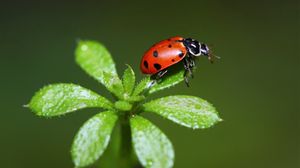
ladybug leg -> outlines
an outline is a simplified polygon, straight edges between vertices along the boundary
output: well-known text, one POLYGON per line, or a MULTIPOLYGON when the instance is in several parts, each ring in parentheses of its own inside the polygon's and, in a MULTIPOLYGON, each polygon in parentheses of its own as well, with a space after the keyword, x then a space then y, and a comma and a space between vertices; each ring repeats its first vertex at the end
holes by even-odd
POLYGON ((184 80, 187 87, 189 87, 189 82, 187 74, 188 71, 185 71, 184 74, 184 80))
POLYGON ((151 76, 151 79, 159 83, 160 79, 166 74, 168 70, 166 69, 160 71, 154 75, 151 76))
POLYGON ((188 71, 190 76, 193 78, 194 77, 193 74, 192 70, 193 66, 192 63, 193 65, 191 58, 188 57, 184 59, 184 64, 186 71, 188 71))
POLYGON ((195 56, 189 54, 188 56, 188 60, 191 73, 191 77, 193 78, 193 74, 192 71, 193 69, 196 65, 195 60, 195 56))
POLYGON ((191 78, 195 78, 194 77, 192 70, 193 66, 192 67, 191 63, 189 63, 190 65, 189 66, 189 70, 188 68, 191 78))
POLYGON ((196 66, 195 61, 191 55, 190 60, 190 67, 192 68, 196 66))
POLYGON ((195 66, 195 62, 193 58, 191 58, 190 61, 190 65, 191 77, 194 78, 194 76, 192 72, 192 71, 195 66))
POLYGON ((169 70, 166 69, 164 70, 163 70, 157 73, 157 78, 159 79, 164 76, 167 72, 169 70))
POLYGON ((189 86, 188 73, 192 73, 191 72, 188 61, 186 60, 188 59, 184 59, 183 63, 184 65, 185 70, 184 75, 184 80, 187 86, 188 88, 189 86))

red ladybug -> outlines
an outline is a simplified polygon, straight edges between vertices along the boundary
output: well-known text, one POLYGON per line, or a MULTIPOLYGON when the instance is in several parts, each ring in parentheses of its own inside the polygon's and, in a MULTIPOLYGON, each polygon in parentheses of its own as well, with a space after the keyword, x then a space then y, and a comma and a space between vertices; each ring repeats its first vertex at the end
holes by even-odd
POLYGON ((161 78, 168 70, 167 68, 171 66, 180 62, 184 62, 183 63, 185 69, 184 80, 188 87, 188 73, 193 77, 192 70, 195 65, 195 58, 199 56, 207 56, 212 62, 212 56, 210 53, 209 49, 206 44, 201 43, 194 39, 190 38, 185 38, 178 36, 176 36, 171 38, 161 41, 153 45, 144 55, 141 61, 140 66, 141 71, 145 74, 150 74, 157 79, 161 78))

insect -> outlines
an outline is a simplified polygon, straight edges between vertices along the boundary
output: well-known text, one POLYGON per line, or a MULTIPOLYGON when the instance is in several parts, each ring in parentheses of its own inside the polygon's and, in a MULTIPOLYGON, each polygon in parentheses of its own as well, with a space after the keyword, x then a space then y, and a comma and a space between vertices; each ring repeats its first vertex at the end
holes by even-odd
POLYGON ((190 75, 193 79, 193 75, 192 71, 195 66, 195 58, 201 56, 205 56, 213 63, 213 56, 210 51, 206 44, 198 42, 197 40, 190 38, 185 38, 178 36, 176 36, 171 38, 161 41, 155 44, 147 51, 145 53, 141 61, 140 66, 141 71, 145 74, 150 74, 157 80, 164 76, 167 72, 169 67, 175 64, 182 63, 185 70, 184 77, 185 82, 188 87, 189 85, 188 76, 190 75))

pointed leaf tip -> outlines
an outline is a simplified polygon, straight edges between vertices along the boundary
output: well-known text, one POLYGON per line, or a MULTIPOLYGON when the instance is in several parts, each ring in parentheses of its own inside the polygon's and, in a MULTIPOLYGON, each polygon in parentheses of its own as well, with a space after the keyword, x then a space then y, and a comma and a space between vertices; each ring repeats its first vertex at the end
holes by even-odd
POLYGON ((124 72, 122 80, 124 88, 124 91, 128 98, 131 95, 135 85, 135 74, 133 70, 130 65, 127 65, 127 69, 124 72))

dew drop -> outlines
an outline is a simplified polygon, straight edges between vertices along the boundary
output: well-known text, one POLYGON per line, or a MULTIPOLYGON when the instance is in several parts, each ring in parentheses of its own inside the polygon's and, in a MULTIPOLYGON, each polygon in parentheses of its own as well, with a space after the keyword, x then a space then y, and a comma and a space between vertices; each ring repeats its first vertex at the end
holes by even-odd
POLYGON ((146 167, 151 167, 153 165, 153 161, 149 159, 148 161, 147 159, 146 167))
POLYGON ((88 47, 87 45, 83 45, 82 47, 81 45, 81 49, 84 51, 85 51, 89 48, 88 47))
POLYGON ((198 129, 199 127, 199 125, 194 123, 192 127, 192 129, 198 129))

